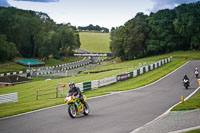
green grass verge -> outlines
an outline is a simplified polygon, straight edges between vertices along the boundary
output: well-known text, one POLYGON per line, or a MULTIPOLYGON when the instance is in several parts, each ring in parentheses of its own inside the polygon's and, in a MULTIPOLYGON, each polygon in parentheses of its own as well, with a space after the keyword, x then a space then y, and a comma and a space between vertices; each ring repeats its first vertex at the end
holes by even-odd
POLYGON ((174 111, 187 110, 200 109, 200 92, 199 90, 196 94, 186 101, 184 101, 184 102, 179 104, 172 109, 171 111, 174 111))
POLYGON ((104 53, 110 53, 109 45, 110 39, 109 40, 110 34, 108 33, 101 33, 85 32, 79 32, 80 38, 81 46, 80 48, 85 50, 89 52, 104 53))
MULTIPOLYGON (((38 109, 64 103, 62 98, 55 99, 55 94, 53 95, 48 95, 43 97, 39 97, 39 101, 36 101, 36 89, 41 89, 50 88, 54 89, 51 91, 54 91, 56 87, 59 83, 67 83, 71 81, 78 83, 87 81, 91 81, 97 79, 101 79, 105 77, 112 76, 113 72, 109 72, 111 73, 107 72, 95 74, 80 75, 76 77, 73 77, 61 79, 57 79, 46 81, 37 81, 29 83, 22 84, 11 87, 0 88, 0 94, 5 94, 9 93, 18 92, 19 103, 13 103, 1 104, 0 107, 0 117, 3 117, 21 113, 38 109)), ((144 74, 137 77, 138 78, 134 78, 106 87, 100 88, 96 90, 89 91, 84 93, 87 97, 92 97, 107 94, 112 91, 117 91, 128 90, 139 87, 143 86, 157 80, 185 63, 184 56, 188 56, 190 60, 196 59, 200 58, 200 52, 174 52, 176 53, 171 53, 169 54, 151 57, 145 59, 135 60, 140 62, 143 63, 142 61, 146 61, 150 62, 153 60, 159 60, 165 57, 173 56, 173 60, 172 62, 161 67, 157 69, 144 74)), ((131 61, 126 61, 128 62, 122 62, 121 65, 125 65, 130 63, 131 64, 130 62, 135 63, 131 61)), ((117 64, 112 64, 115 65, 117 64)))
POLYGON ((11 63, 13 64, 7 63, 9 64, 2 64, 0 67, 0 73, 11 72, 18 72, 19 71, 28 69, 29 68, 18 64, 13 63, 15 64, 11 63))
POLYGON ((187 133, 200 133, 200 129, 196 129, 198 130, 194 130, 186 132, 187 133))

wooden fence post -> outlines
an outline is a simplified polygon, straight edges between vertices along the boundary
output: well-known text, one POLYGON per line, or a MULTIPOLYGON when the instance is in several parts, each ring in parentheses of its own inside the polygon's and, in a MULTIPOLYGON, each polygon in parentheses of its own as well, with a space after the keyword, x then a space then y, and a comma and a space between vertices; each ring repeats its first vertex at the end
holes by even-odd
POLYGON ((36 100, 38 100, 38 90, 36 88, 36 100))
POLYGON ((58 98, 58 87, 56 87, 56 98, 58 98))

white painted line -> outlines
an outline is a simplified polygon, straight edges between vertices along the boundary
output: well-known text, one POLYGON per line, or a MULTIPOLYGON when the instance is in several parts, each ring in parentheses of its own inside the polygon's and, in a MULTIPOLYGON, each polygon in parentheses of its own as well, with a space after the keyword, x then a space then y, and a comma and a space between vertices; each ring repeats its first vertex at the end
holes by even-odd
POLYGON ((45 108, 32 111, 20 114, 15 115, 2 118, 0 118, 0 120, 8 119, 11 118, 19 116, 22 116, 27 114, 31 114, 32 113, 41 111, 49 109, 56 107, 62 106, 66 104, 61 104, 59 105, 53 106, 45 108))
MULTIPOLYGON (((131 90, 123 91, 114 92, 110 94, 100 96, 88 98, 89 99, 94 99, 103 97, 113 95, 118 93, 122 93, 131 91, 135 91, 143 88, 154 84, 165 78, 178 70, 184 66, 188 63, 190 62, 188 62, 186 63, 180 67, 170 73, 156 81, 150 84, 146 85, 142 87, 131 90)), ((51 109, 52 108, 62 106, 67 104, 61 104, 59 105, 53 106, 45 108, 32 111, 20 114, 15 115, 2 118, 0 118, 0 120, 7 119, 19 116, 24 116, 22 115, 30 114, 36 112, 42 111, 47 109, 51 109)))

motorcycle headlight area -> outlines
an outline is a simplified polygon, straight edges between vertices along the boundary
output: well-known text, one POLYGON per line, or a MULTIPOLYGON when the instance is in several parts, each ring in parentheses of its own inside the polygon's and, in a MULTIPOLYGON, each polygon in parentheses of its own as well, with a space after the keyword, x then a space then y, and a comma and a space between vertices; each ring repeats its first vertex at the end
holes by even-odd
POLYGON ((72 97, 70 96, 68 97, 67 98, 66 96, 65 101, 71 101, 72 99, 72 97))

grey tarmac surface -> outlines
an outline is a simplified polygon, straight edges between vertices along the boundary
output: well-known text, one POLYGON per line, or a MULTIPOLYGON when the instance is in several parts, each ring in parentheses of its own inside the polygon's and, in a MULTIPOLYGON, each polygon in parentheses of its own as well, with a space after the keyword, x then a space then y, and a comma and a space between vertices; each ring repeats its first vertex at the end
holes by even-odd
POLYGON ((190 94, 197 88, 198 84, 196 80, 193 72, 195 67, 200 66, 200 61, 191 61, 175 72, 156 83, 146 87, 138 89, 101 97, 88 99, 88 103, 91 111, 89 116, 85 116, 81 115, 74 119, 70 118, 67 112, 67 106, 65 105, 28 114, 11 118, 5 119, 0 120, 0 132, 3 133, 80 133, 128 133, 142 126, 156 118, 162 114, 172 106, 180 101, 181 96, 187 97, 190 94), (182 82, 182 78, 185 73, 189 76, 191 85, 188 90, 184 89, 182 82))
POLYGON ((136 133, 165 133, 177 131, 184 129, 188 129, 188 128, 200 126, 200 110, 193 110, 195 111, 179 112, 172 112, 166 115, 162 118, 160 120, 156 121, 149 125, 145 126, 140 130, 136 133))

